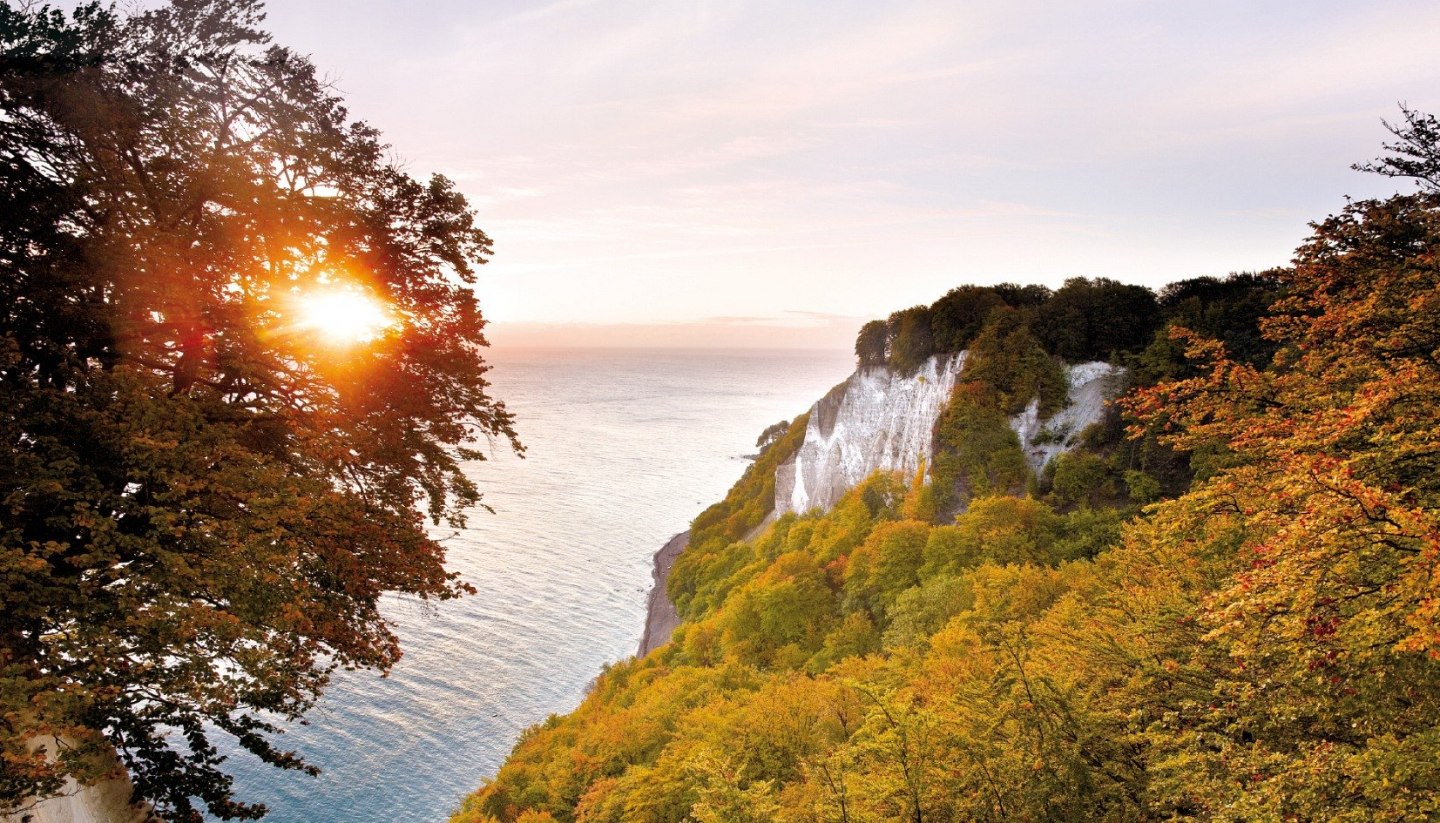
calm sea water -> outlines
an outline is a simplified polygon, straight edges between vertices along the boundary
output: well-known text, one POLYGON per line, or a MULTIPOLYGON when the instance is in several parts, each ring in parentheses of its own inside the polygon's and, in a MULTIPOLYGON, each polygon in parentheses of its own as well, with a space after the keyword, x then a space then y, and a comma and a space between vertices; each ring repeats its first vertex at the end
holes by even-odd
POLYGON ((273 823, 387 823, 444 820, 464 796, 498 768, 523 728, 575 706, 603 664, 633 654, 642 631, 652 554, 740 477, 758 434, 771 423, 798 415, 850 372, 853 359, 845 352, 798 352, 534 349, 492 352, 494 393, 514 410, 529 455, 522 461, 503 451, 468 468, 497 514, 475 513, 468 528, 448 541, 450 563, 479 591, 476 596, 434 606, 392 597, 384 612, 397 623, 406 656, 387 679, 368 673, 340 673, 321 705, 281 740, 325 771, 313 779, 254 764, 241 755, 234 761, 241 796, 269 804, 273 823))

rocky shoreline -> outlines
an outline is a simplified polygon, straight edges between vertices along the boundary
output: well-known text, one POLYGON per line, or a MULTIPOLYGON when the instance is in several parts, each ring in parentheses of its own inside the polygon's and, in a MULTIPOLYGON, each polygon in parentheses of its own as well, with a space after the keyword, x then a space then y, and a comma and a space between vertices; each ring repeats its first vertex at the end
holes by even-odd
POLYGON ((676 558, 688 546, 689 530, 676 535, 654 554, 652 574, 654 582, 648 598, 645 627, 636 656, 642 657, 668 642, 673 631, 679 622, 678 612, 666 593, 666 585, 670 571, 676 558))

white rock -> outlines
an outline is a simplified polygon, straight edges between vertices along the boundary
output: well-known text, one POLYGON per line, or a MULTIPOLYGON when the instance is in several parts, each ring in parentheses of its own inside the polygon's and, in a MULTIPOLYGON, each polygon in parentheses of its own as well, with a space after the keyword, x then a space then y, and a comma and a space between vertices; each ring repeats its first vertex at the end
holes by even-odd
MULTIPOLYGON (((861 368, 812 407, 804 439, 795 455, 776 469, 774 514, 831 508, 843 494, 877 469, 913 475, 922 460, 933 466, 935 423, 950 397, 967 355, 963 353, 929 358, 916 375, 902 376, 883 367, 861 368)), ((1101 418, 1106 402, 1115 395, 1121 370, 1099 361, 1068 367, 1069 394, 1066 406, 1046 421, 1039 420, 1037 399, 1011 420, 1032 471, 1038 474, 1049 460, 1072 447, 1080 432, 1101 418)))
POLYGON ((1118 378, 1124 371, 1102 361, 1095 361, 1068 367, 1068 394, 1066 406, 1045 421, 1040 420, 1038 414, 1038 398, 1031 401, 1023 412, 1011 418, 1010 425, 1020 438, 1022 447, 1031 470, 1038 475, 1055 456, 1072 448, 1081 432, 1101 419, 1106 404, 1118 391, 1118 378))
MULTIPOLYGON (((160 819, 151 812, 147 805, 130 803, 132 784, 123 772, 120 776, 103 780, 92 786, 81 787, 72 779, 67 779, 64 789, 56 796, 26 804, 20 809, 8 812, 0 811, 0 823, 159 823, 160 819)), ((55 738, 46 736, 32 740, 30 744, 32 748, 43 746, 53 754, 61 745, 55 738)))
POLYGON ((793 458, 776 469, 775 513, 831 508, 843 494, 878 468, 912 475, 933 453, 933 427, 950 396, 966 356, 962 353, 928 359, 914 376, 902 376, 883 367, 861 368, 812 407, 803 443, 793 458))

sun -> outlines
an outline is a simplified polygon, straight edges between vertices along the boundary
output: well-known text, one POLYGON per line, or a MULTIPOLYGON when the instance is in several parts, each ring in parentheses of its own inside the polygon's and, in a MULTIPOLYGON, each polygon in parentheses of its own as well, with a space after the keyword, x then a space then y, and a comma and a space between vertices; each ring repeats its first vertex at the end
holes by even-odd
POLYGON ((300 296, 296 302, 299 313, 299 327, 313 331, 331 344, 343 345, 368 342, 377 339, 394 321, 384 305, 363 292, 348 288, 336 288, 300 296))

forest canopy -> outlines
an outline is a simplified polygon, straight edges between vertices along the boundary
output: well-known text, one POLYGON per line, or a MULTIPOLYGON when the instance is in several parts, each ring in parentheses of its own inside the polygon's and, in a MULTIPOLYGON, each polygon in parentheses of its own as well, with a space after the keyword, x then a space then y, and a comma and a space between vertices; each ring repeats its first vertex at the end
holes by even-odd
MULTIPOLYGON (((1146 304, 1159 313, 1117 356, 1132 372, 1122 411, 1079 435, 1073 449, 1028 483, 1005 418, 1017 398, 1046 397, 1046 359, 1066 346, 1086 357, 1086 337, 1046 334, 1024 322, 1054 297, 1011 302, 1012 288, 960 287, 936 305, 897 312, 893 329, 972 352, 936 433, 951 475, 969 478, 963 509, 941 505, 943 467, 908 478, 876 472, 828 512, 788 513, 754 532, 766 490, 750 474, 696 523, 699 540, 676 561, 669 588, 685 618, 666 647, 608 669, 578 709, 527 730, 498 774, 463 802, 452 823, 739 821, 1396 821, 1440 819, 1440 323, 1440 191, 1431 161, 1440 155, 1440 123, 1409 110, 1376 170, 1417 179, 1419 192, 1351 203, 1315 225, 1290 267, 1253 275, 1188 280, 1116 305, 1120 314, 1146 304), (922 312, 947 324, 917 332, 922 312)), ((1067 284, 1079 306, 1110 285, 1067 284)), ((861 339, 868 353, 891 324, 879 320, 861 339)))
POLYGON ((383 591, 441 600, 465 593, 425 522, 459 525, 481 494, 460 468, 489 439, 518 448, 509 411, 487 392, 484 323, 471 286, 491 244, 462 195, 443 176, 417 180, 396 164, 375 128, 353 120, 307 59, 268 42, 256 0, 177 0, 126 16, 94 3, 68 13, 42 5, 0 5, 0 471, 0 808, 55 792, 67 776, 90 782, 112 770, 116 751, 138 794, 172 821, 260 816, 264 809, 233 798, 220 743, 284 768, 310 768, 275 744, 274 733, 312 706, 335 667, 388 669, 401 653, 378 604, 383 591), (332 335, 346 306, 372 317, 363 333, 332 335))
POLYGON ((1246 357, 1258 357, 1265 344, 1259 340, 1257 318, 1279 295, 1282 282, 1271 273, 1236 273, 1223 278, 1199 277, 1170 284, 1158 295, 1146 287, 1103 278, 1070 278, 1056 291, 1043 286, 1006 283, 991 286, 963 285, 952 289, 930 306, 916 306, 894 312, 886 319, 867 322, 856 336, 855 353, 861 367, 885 366, 900 372, 914 372, 931 355, 955 353, 969 348, 985 330, 1007 315, 1023 323, 1051 355, 1071 363, 1100 360, 1117 360, 1143 350, 1175 322, 1216 334, 1248 335, 1246 340, 1229 340, 1246 357))

